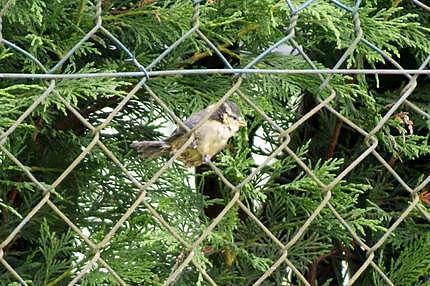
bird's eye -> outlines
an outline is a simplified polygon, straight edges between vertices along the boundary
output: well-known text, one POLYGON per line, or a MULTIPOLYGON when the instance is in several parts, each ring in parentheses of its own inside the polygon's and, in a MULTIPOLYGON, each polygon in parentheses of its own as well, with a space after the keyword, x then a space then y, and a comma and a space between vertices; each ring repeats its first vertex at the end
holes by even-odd
POLYGON ((231 116, 234 120, 238 120, 238 116, 237 116, 233 114, 231 116))

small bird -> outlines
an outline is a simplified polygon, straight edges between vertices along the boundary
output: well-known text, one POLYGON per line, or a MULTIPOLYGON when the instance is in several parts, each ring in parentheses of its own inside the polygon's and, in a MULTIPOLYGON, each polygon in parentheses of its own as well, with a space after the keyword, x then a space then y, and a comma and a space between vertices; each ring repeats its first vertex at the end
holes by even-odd
MULTIPOLYGON (((143 141, 131 143, 131 147, 134 148, 146 158, 152 158, 165 155, 171 155, 181 148, 186 141, 192 136, 194 136, 194 140, 178 158, 188 166, 198 166, 209 162, 210 159, 224 148, 228 140, 242 127, 246 126, 246 122, 241 117, 240 110, 234 102, 230 101, 226 101, 219 106, 206 121, 199 128, 195 130, 194 135, 190 134, 183 128, 179 127, 164 141, 143 141)), ((193 114, 183 122, 187 127, 191 129, 198 125, 199 123, 208 113, 213 111, 215 103, 202 110, 193 114)))

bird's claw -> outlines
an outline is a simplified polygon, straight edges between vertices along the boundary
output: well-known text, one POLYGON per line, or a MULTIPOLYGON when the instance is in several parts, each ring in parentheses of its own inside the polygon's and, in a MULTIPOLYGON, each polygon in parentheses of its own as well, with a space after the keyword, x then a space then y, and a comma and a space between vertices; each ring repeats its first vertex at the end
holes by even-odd
POLYGON ((204 164, 208 164, 210 161, 210 157, 208 155, 204 155, 203 158, 203 160, 202 160, 204 164))
POLYGON ((196 140, 192 141, 192 143, 190 145, 190 146, 192 149, 196 149, 197 147, 197 140, 196 140))

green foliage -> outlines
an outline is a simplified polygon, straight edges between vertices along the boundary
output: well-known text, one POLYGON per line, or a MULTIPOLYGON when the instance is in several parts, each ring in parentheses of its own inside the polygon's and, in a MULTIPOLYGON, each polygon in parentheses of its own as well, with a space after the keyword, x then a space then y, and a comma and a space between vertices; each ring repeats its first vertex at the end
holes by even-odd
MULTIPOLYGON (((62 180, 58 179, 93 140, 95 133, 72 114, 71 106, 94 127, 99 126, 135 86, 139 78, 95 78, 47 80, 1 78, 0 84, 0 131, 16 130, 0 142, 46 188, 58 182, 49 199, 80 231, 70 228, 53 208, 45 204, 3 249, 5 259, 29 285, 66 285, 94 258, 95 252, 80 236, 85 235, 96 244, 108 239, 100 250, 101 257, 128 285, 161 285, 189 252, 186 245, 192 245, 202 234, 217 214, 211 216, 210 208, 225 207, 235 194, 211 169, 190 169, 176 161, 152 185, 145 185, 166 162, 166 158, 148 159, 139 157, 129 146, 134 140, 157 140, 167 138, 172 128, 172 117, 141 87, 100 132, 100 141, 119 159, 120 165, 98 143, 62 180), (110 231, 139 197, 142 202, 111 236, 110 231), (15 127, 16 120, 38 99, 39 104, 15 127)), ((309 168, 305 171, 284 147, 265 165, 261 164, 287 139, 238 93, 232 94, 248 123, 212 161, 233 186, 241 185, 239 199, 254 214, 253 219, 236 203, 194 251, 194 261, 220 285, 251 285, 278 260, 285 250, 260 227, 260 222, 284 245, 295 238, 288 250, 288 259, 314 285, 344 284, 342 274, 345 263, 351 276, 363 264, 366 254, 350 232, 354 231, 368 247, 374 245, 410 204, 410 195, 382 164, 371 154, 346 174, 342 173, 369 147, 365 137, 325 108, 296 126, 297 121, 334 92, 336 97, 328 104, 367 132, 373 130, 399 97, 407 82, 404 77, 358 75, 330 75, 329 88, 321 88, 321 77, 308 74, 246 75, 239 89, 281 129, 290 129, 288 147, 309 168), (328 195, 330 200, 305 230, 301 228, 328 195), (337 214, 349 225, 349 230, 338 220, 337 214), (330 193, 321 184, 331 186, 330 193), (341 130, 336 140, 336 126, 341 130), (252 173, 252 178, 240 185, 252 173)), ((259 0, 201 1, 199 30, 214 43, 234 68, 244 67, 272 44, 287 36, 292 14, 285 1, 259 0)), ((30 53, 49 70, 95 26, 95 0, 14 1, 2 20, 2 37, 30 53)), ((371 1, 362 2, 358 15, 366 42, 361 41, 340 68, 394 68, 372 45, 409 68, 417 68, 430 52, 430 17, 408 1, 371 1)), ((192 27, 193 1, 140 1, 112 0, 103 2, 102 25, 119 39, 145 67, 192 27)), ((402 104, 374 136, 379 141, 376 151, 413 190, 430 174, 430 120, 412 105, 402 104)), ((316 1, 299 13, 294 40, 317 68, 332 69, 357 36, 352 14, 328 1, 316 1)), ((429 207, 419 205, 427 217, 415 210, 398 226, 376 253, 375 261, 396 285, 429 285, 429 207)), ((222 97, 237 79, 229 75, 212 75, 151 77, 146 84, 182 120, 222 97)), ((43 190, 4 152, 0 150, 0 241, 5 240, 43 198, 43 190)), ((55 73, 76 73, 127 72, 139 70, 123 51, 98 30, 55 73)), ((223 64, 203 39, 193 34, 166 56, 153 70, 223 68, 223 64)), ((4 43, 0 47, 0 73, 43 73, 37 63, 4 43)), ((274 51, 254 66, 263 69, 309 69, 311 64, 294 48, 290 54, 274 51)), ((99 260, 79 282, 83 285, 117 285, 116 279, 99 260)), ((419 76, 416 88, 408 99, 424 112, 430 113, 429 79, 419 76)), ((262 285, 300 284, 290 268, 283 263, 262 285)), ((206 279, 191 263, 176 281, 176 285, 206 285, 206 279)), ((366 269, 356 285, 386 285, 378 273, 366 269)), ((0 285, 16 285, 16 278, 0 266, 0 285)), ((286 40, 284 48, 292 48, 293 42, 286 40)), ((0 0, 0 7, 4 7, 6 0, 0 0)), ((304 1, 293 1, 297 7, 304 1)))
POLYGON ((424 285, 428 284, 428 274, 430 271, 430 260, 429 256, 430 252, 430 235, 426 233, 419 236, 419 238, 403 249, 397 260, 392 261, 390 273, 394 283, 405 285, 424 285))

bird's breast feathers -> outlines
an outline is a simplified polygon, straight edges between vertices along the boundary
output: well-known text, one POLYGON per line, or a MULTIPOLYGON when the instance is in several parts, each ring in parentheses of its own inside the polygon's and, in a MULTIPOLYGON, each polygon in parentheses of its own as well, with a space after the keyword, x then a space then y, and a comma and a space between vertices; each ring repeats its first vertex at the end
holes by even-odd
POLYGON ((234 132, 221 122, 213 120, 209 120, 201 126, 196 132, 197 148, 201 153, 211 157, 223 149, 227 142, 229 138, 233 136, 234 132))

